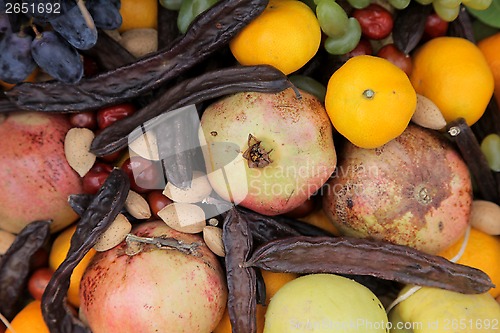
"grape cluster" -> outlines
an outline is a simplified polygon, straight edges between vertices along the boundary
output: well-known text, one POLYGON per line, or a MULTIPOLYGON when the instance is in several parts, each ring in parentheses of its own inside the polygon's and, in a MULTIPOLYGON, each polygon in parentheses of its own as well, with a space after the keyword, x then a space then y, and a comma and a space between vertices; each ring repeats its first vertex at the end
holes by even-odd
POLYGON ((119 11, 120 7, 120 0, 55 0, 20 0, 8 2, 0 0, 0 79, 8 83, 15 84, 23 81, 38 67, 55 79, 68 83, 76 83, 83 77, 83 61, 79 50, 87 50, 96 44, 98 36, 97 29, 116 29, 121 25, 122 19, 119 11))

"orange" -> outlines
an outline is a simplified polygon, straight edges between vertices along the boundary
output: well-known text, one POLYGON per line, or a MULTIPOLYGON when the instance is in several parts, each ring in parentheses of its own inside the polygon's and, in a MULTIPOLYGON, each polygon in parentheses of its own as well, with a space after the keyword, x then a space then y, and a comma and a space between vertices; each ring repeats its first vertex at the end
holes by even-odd
POLYGON ((231 52, 241 65, 254 65, 265 64, 272 65, 286 74, 294 72, 306 64, 318 51, 321 41, 321 29, 314 12, 303 2, 296 0, 270 0, 265 10, 241 31, 230 43, 231 52))
POLYGON ((121 0, 120 13, 122 17, 122 24, 118 30, 122 32, 133 29, 146 28, 150 28, 157 29, 158 0, 121 0))
POLYGON ((416 94, 405 72, 389 61, 383 58, 366 55, 359 55, 351 58, 336 71, 332 75, 328 83, 325 101, 326 110, 333 124, 337 131, 358 147, 369 149, 379 147, 400 135, 407 127, 416 108, 416 94))
MULTIPOLYGON (((12 329, 17 333, 49 333, 49 330, 43 318, 41 308, 41 302, 37 300, 31 302, 22 309, 14 318, 11 323, 12 329)), ((6 333, 13 333, 13 331, 7 328, 6 333)))
MULTIPOLYGON (((55 271, 64 260, 70 247, 71 238, 76 229, 76 225, 72 225, 60 233, 53 242, 49 256, 49 266, 55 271)), ((87 253, 81 261, 75 268, 70 279, 70 284, 68 292, 68 302, 78 308, 80 304, 79 293, 81 279, 86 268, 96 251, 93 249, 87 253)))
MULTIPOLYGON (((480 269, 488 275, 496 287, 489 290, 490 294, 494 297, 500 296, 500 237, 487 234, 474 228, 471 228, 469 239, 466 246, 465 251, 457 263, 480 269)), ((463 238, 441 253, 439 255, 449 259, 453 258, 459 251, 463 242, 463 238)))
POLYGON ((500 56, 499 58, 500 50, 500 32, 495 34, 480 41, 477 45, 480 50, 484 56, 489 66, 494 78, 494 94, 498 105, 500 106, 500 56))
POLYGON ((460 117, 464 118, 469 126, 475 123, 483 114, 493 94, 494 84, 493 75, 482 53, 475 44, 465 39, 456 37, 441 37, 432 39, 417 49, 413 56, 413 68, 410 79, 417 93, 428 98, 437 105, 447 122, 453 121, 460 117))
MULTIPOLYGON (((266 304, 268 304, 270 300, 282 286, 289 282, 298 277, 298 274, 286 273, 276 273, 262 270, 262 274, 266 288, 266 304)), ((221 320, 218 325, 213 331, 213 333, 231 333, 232 329, 227 308, 221 320)), ((262 333, 264 328, 264 324, 265 318, 266 307, 261 305, 257 305, 257 333, 262 333)))
POLYGON ((340 233, 333 223, 329 219, 322 208, 316 209, 307 215, 298 219, 305 222, 322 229, 329 232, 334 235, 340 236, 340 233))

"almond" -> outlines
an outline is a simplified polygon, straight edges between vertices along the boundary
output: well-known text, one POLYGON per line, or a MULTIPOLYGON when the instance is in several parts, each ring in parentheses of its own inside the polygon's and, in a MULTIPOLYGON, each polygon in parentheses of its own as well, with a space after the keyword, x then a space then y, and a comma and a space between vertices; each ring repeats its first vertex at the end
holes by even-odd
POLYGON ((222 234, 222 229, 214 226, 205 226, 203 229, 203 238, 206 244, 211 251, 218 256, 223 257, 225 256, 225 252, 223 243, 222 234))
POLYGON ((92 168, 96 160, 96 156, 90 152, 90 147, 95 135, 92 130, 85 128, 72 128, 66 133, 64 145, 65 155, 69 165, 82 177, 92 168))
POLYGON ((202 208, 194 204, 188 203, 180 203, 174 202, 161 209, 157 214, 168 226, 180 232, 187 233, 200 233, 206 225, 205 214, 202 208))
POLYGON ((132 227, 131 223, 128 220, 123 214, 118 214, 116 218, 106 230, 98 239, 94 246, 94 249, 99 252, 107 251, 112 248, 119 244, 126 238, 127 234, 131 231, 132 227))
POLYGON ((151 160, 159 160, 159 155, 156 135, 152 130, 147 130, 133 141, 129 143, 129 148, 136 154, 146 159, 151 160))
POLYGON ((471 226, 479 230, 492 235, 500 235, 500 206, 493 202, 484 200, 474 200, 472 204, 471 214, 470 218, 470 222, 471 226))
POLYGON ((212 191, 212 188, 208 180, 207 176, 203 173, 199 171, 193 171, 193 178, 191 183, 191 187, 184 189, 177 187, 171 183, 167 181, 163 194, 170 199, 175 202, 188 203, 193 203, 200 202, 204 199, 208 197, 212 191))
POLYGON ((128 194, 127 198, 125 202, 125 208, 129 214, 138 219, 147 219, 151 217, 151 212, 150 207, 146 199, 142 196, 134 191, 130 190, 128 194))
POLYGON ((444 117, 439 109, 431 100, 426 97, 422 95, 417 94, 417 102, 416 109, 412 117, 412 122, 418 125, 426 128, 435 130, 439 130, 445 127, 447 123, 444 117))

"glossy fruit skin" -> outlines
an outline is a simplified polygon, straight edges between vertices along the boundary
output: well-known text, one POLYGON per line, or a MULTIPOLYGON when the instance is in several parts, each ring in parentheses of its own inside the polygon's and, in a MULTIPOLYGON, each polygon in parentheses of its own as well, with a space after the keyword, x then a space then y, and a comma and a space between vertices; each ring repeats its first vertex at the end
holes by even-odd
POLYGON ((95 129, 97 126, 97 122, 96 118, 95 113, 90 111, 85 111, 87 112, 81 112, 75 113, 71 115, 70 116, 69 120, 73 128, 74 127, 82 128, 95 129))
POLYGON ((318 51, 321 41, 321 29, 315 14, 304 2, 292 0, 270 0, 265 10, 257 17, 239 32, 237 36, 231 40, 230 45, 231 52, 240 64, 247 65, 269 64, 277 68, 287 75, 296 71, 306 64, 318 51))
POLYGON ((164 179, 161 167, 161 165, 155 161, 148 160, 139 156, 134 156, 125 160, 121 167, 126 173, 129 176, 131 189, 139 193, 146 193, 152 190, 163 188, 162 184, 164 179))
POLYGON ((493 94, 494 88, 494 77, 486 59, 477 45, 463 38, 445 36, 434 38, 425 43, 412 54, 413 67, 410 79, 417 93, 428 98, 437 105, 447 122, 454 121, 460 117, 464 118, 469 126, 473 125, 483 114, 493 94))
POLYGON ((31 275, 28 281, 28 290, 32 297, 37 300, 41 300, 43 293, 53 274, 53 270, 47 267, 43 268, 40 268, 34 271, 31 275))
POLYGON ((78 217, 67 202, 68 195, 82 193, 81 177, 68 165, 64 152, 63 142, 66 134, 71 126, 66 116, 58 115, 51 115, 33 112, 13 113, 0 123, 0 136, 5 139, 2 144, 2 152, 0 156, 0 214, 0 228, 10 232, 17 233, 26 225, 33 221, 43 219, 53 219, 51 226, 51 232, 58 231, 75 221, 78 217))
POLYGON ((373 48, 371 44, 367 38, 362 37, 355 48, 346 54, 346 58, 351 58, 355 56, 362 55, 372 55, 373 53, 373 48))
POLYGON ((97 123, 100 129, 103 129, 109 126, 119 120, 127 117, 134 113, 136 109, 134 105, 127 103, 120 104, 111 106, 100 109, 97 113, 97 123))
POLYGON ((427 18, 425 23, 424 34, 423 39, 430 39, 438 37, 445 36, 447 32, 449 23, 441 18, 435 13, 431 13, 427 18))
POLYGON ((201 118, 200 142, 208 147, 204 152, 208 178, 214 191, 225 200, 236 203, 265 215, 277 215, 285 213, 300 205, 323 185, 334 170, 336 163, 336 154, 333 141, 332 128, 325 110, 320 101, 310 94, 300 90, 302 97, 298 99, 293 89, 287 89, 279 93, 272 94, 249 92, 236 94, 219 100, 208 107, 201 118), (244 157, 245 153, 255 148, 259 140, 259 147, 270 159, 260 157, 255 160, 262 165, 252 165, 250 156, 244 157))
POLYGON ((366 38, 377 40, 382 39, 386 37, 391 33, 394 23, 393 18, 391 13, 381 6, 376 4, 372 4, 362 9, 358 9, 354 10, 352 16, 358 20, 361 26, 362 33, 366 38))
POLYGON ((83 178, 82 183, 83 181, 83 189, 84 193, 92 194, 96 194, 101 187, 108 176, 112 172, 112 167, 108 164, 100 162, 96 162, 92 168, 89 171, 83 178))
POLYGON ((223 315, 227 299, 227 288, 225 282, 225 275, 217 258, 207 247, 200 236, 181 233, 170 228, 162 221, 141 223, 132 230, 133 234, 144 237, 171 237, 186 244, 199 243, 195 255, 186 253, 173 249, 161 249, 154 245, 143 244, 136 254, 127 253, 126 241, 108 251, 97 253, 87 268, 82 280, 80 293, 81 303, 80 310, 94 333, 117 333, 138 331, 146 333, 161 332, 211 332, 223 315))
POLYGON ((333 274, 309 274, 297 278, 287 283, 278 290, 271 300, 267 308, 264 333, 301 332, 309 331, 322 333, 333 332, 353 332, 376 333, 386 333, 388 318, 380 301, 369 289, 353 280, 333 274))
POLYGON ((472 187, 468 168, 457 151, 453 147, 434 132, 411 124, 399 137, 376 149, 362 149, 348 143, 341 155, 336 175, 326 185, 327 190, 323 198, 323 209, 329 218, 342 234, 356 237, 380 239, 394 243, 409 246, 431 254, 436 254, 453 244, 463 235, 467 227, 472 203, 472 187))
POLYGON ((409 76, 412 70, 412 61, 410 56, 405 54, 400 50, 392 43, 390 43, 385 45, 377 51, 377 56, 384 58, 388 60, 392 63, 397 66, 405 72, 409 76))
MULTIPOLYGON (((463 294, 442 289, 435 288, 423 287, 414 294, 397 305, 389 314, 389 319, 393 323, 394 333, 404 333, 408 331, 395 328, 397 327, 404 327, 404 324, 416 323, 420 323, 421 327, 429 327, 428 332, 443 332, 450 331, 458 333, 491 333, 498 332, 499 327, 500 309, 499 305, 492 296, 486 293, 482 294, 463 294)), ((405 287, 400 294, 404 293, 409 287, 405 287)))
POLYGON ((172 200, 162 194, 162 190, 152 190, 154 191, 150 191, 147 195, 147 200, 149 204, 152 213, 156 218, 160 218, 157 214, 159 211, 171 203, 172 203, 172 200))

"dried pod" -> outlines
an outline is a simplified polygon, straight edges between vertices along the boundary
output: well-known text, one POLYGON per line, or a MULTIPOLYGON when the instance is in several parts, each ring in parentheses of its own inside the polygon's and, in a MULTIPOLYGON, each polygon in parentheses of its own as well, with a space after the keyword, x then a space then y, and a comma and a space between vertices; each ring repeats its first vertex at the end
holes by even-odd
POLYGON ((214 226, 205 226, 203 229, 203 238, 206 244, 211 251, 218 256, 223 257, 225 256, 225 252, 222 237, 222 229, 214 226))
POLYGON ((194 204, 188 203, 177 203, 175 202, 168 205, 158 212, 158 216, 170 227, 180 232, 189 233, 200 233, 206 225, 205 214, 202 208, 194 204))
POLYGON ((142 157, 149 160, 159 160, 159 155, 158 148, 157 139, 156 135, 154 131, 147 130, 140 136, 136 138, 136 139, 129 143, 129 147, 133 152, 142 157))
POLYGON ((127 212, 135 218, 140 219, 147 219, 151 217, 151 210, 149 205, 146 199, 142 196, 134 191, 130 190, 128 194, 127 198, 125 202, 125 208, 127 212))
POLYGON ((115 219, 112 223, 106 230, 97 240, 94 246, 94 249, 99 252, 102 252, 110 249, 121 243, 126 237, 129 232, 131 231, 132 227, 131 223, 128 220, 123 214, 118 214, 115 219))
POLYGON ((97 156, 90 152, 90 147, 95 135, 92 130, 85 128, 72 128, 66 133, 64 145, 65 155, 69 165, 82 177, 89 171, 94 164, 97 156))
POLYGON ((484 200, 474 200, 472 204, 472 208, 471 212, 470 221, 471 226, 479 230, 492 235, 500 235, 500 206, 493 202, 484 200))
POLYGON ((14 241, 16 237, 15 235, 9 232, 2 230, 0 230, 0 256, 5 254, 8 249, 12 244, 14 241))
POLYGON ((193 178, 191 183, 191 187, 183 189, 178 187, 174 185, 170 182, 167 182, 163 194, 173 201, 175 202, 188 203, 193 203, 200 202, 204 199, 208 197, 212 191, 212 188, 208 180, 207 176, 203 173, 199 171, 193 171, 193 178))
POLYGON ((414 123, 421 126, 426 128, 435 130, 439 130, 445 127, 447 123, 439 108, 428 98, 422 95, 417 94, 417 105, 414 113, 411 119, 414 123))

